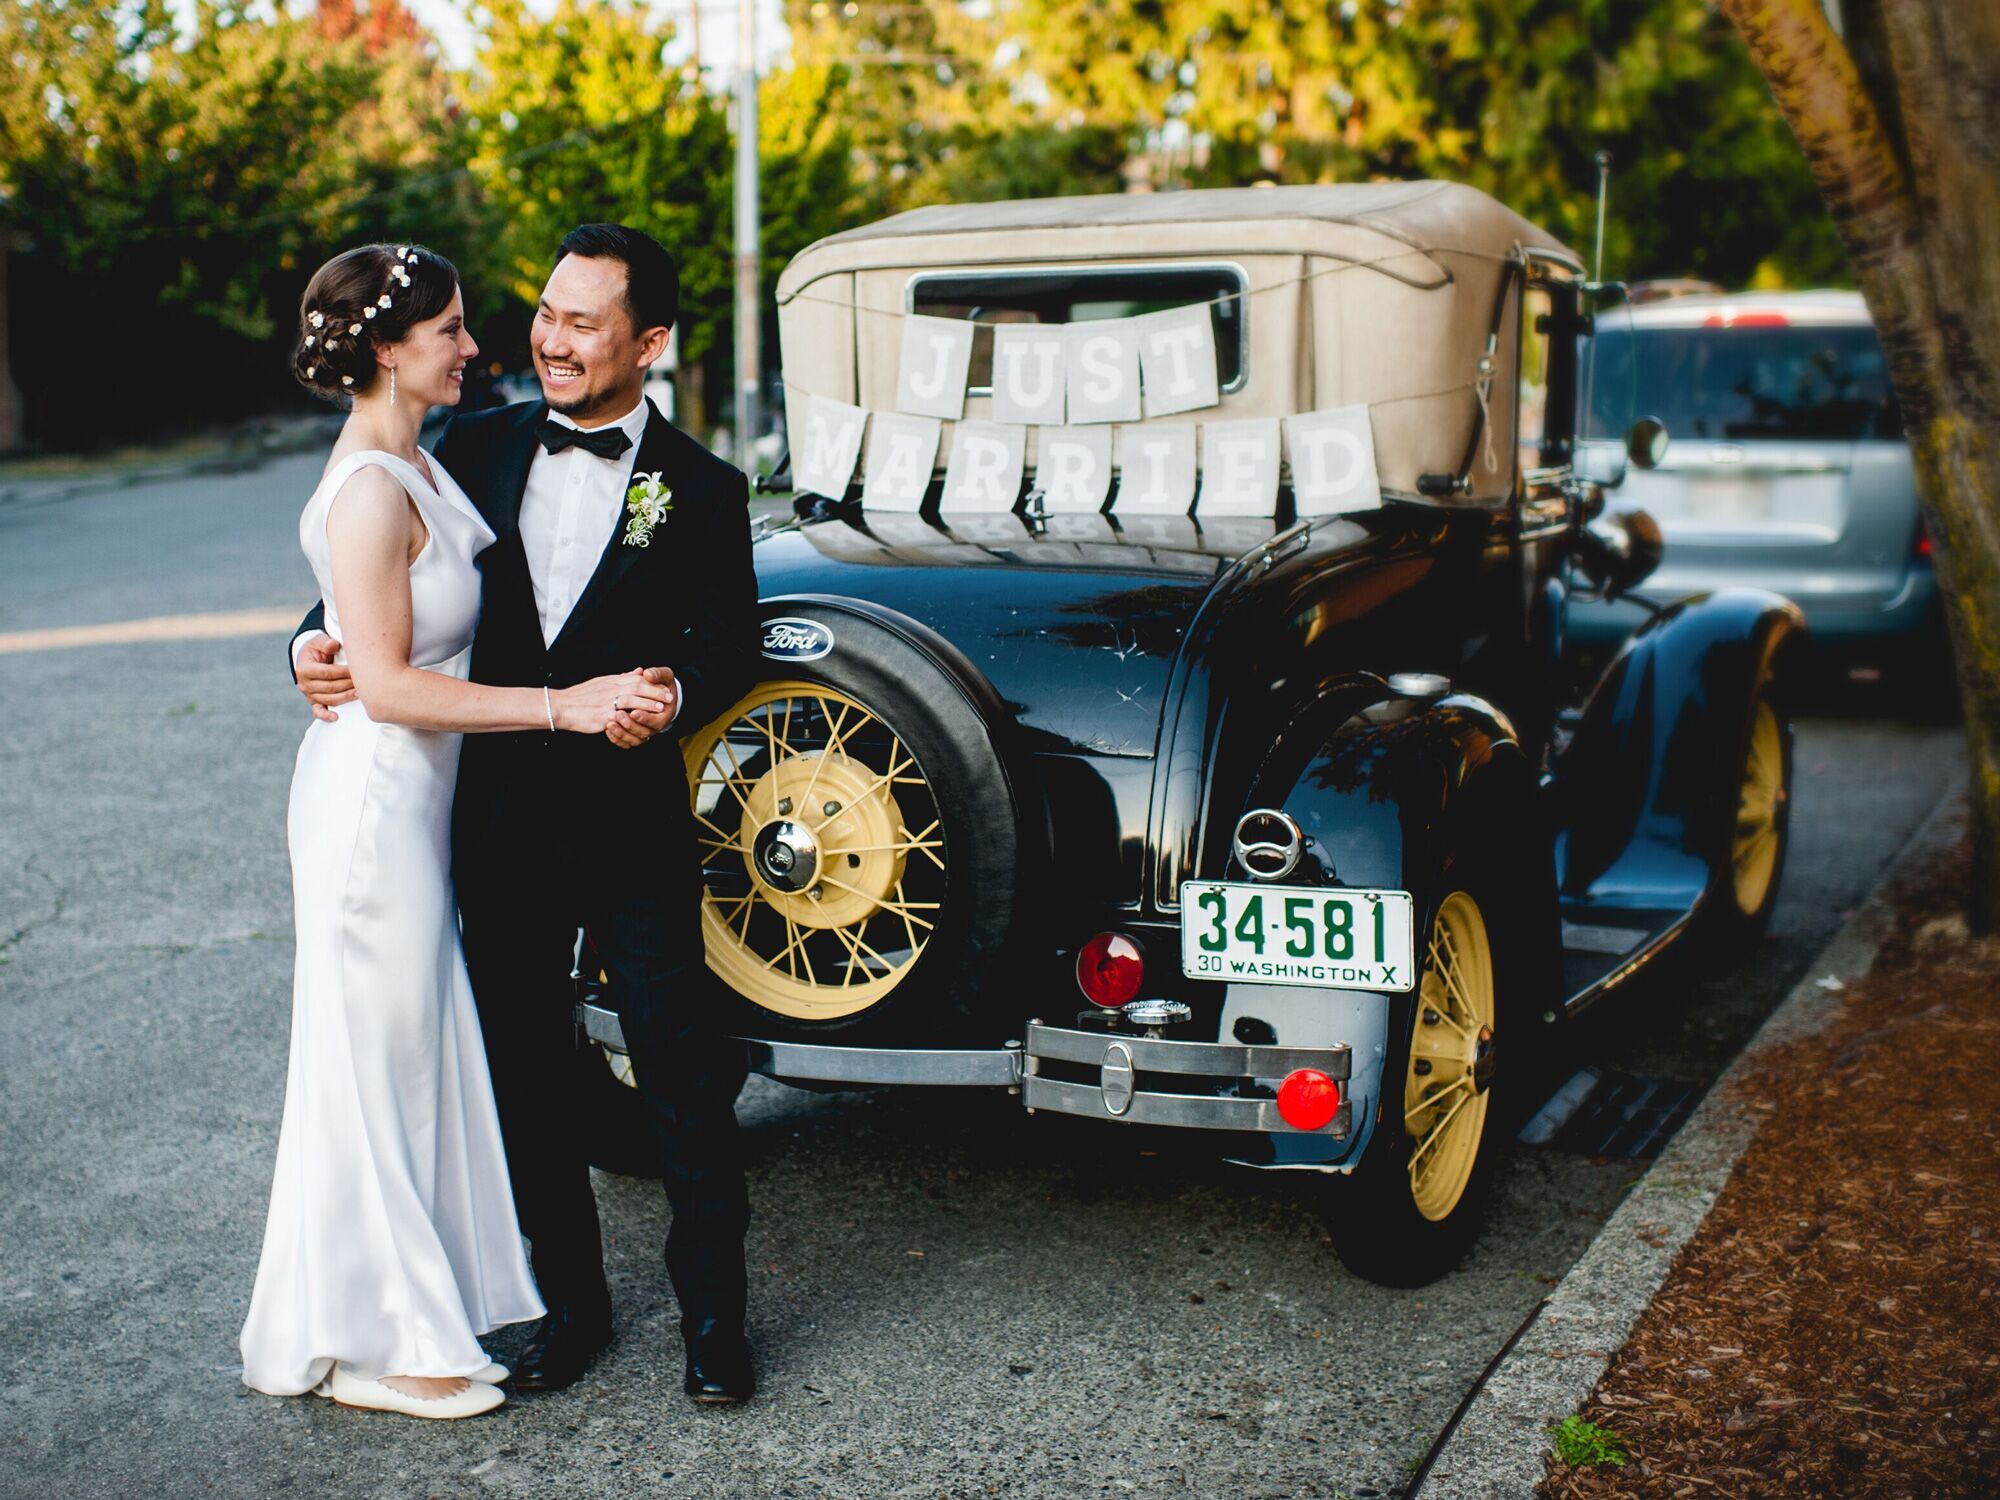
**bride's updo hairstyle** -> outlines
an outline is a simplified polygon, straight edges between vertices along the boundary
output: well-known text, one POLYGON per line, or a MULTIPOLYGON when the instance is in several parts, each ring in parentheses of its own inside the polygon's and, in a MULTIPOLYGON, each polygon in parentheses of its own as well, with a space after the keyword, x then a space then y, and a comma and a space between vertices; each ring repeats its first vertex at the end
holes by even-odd
POLYGON ((371 389, 380 374, 375 349, 401 341, 415 325, 440 315, 450 304, 460 282, 456 270, 444 257, 418 245, 372 244, 345 251, 324 264, 312 277, 301 300, 299 325, 292 356, 292 373, 313 394, 342 406, 371 389))

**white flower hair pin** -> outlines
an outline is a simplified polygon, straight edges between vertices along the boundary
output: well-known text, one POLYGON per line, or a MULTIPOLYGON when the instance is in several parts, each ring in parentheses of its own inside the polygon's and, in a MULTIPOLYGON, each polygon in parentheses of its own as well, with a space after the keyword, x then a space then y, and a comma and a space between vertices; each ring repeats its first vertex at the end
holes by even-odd
POLYGON ((627 546, 645 547, 649 545, 655 528, 664 515, 672 508, 672 490, 662 483, 662 472, 636 474, 627 494, 626 503, 629 518, 623 541, 627 546))
MULTIPOLYGON (((405 291, 412 286, 406 264, 414 264, 417 255, 406 246, 398 246, 394 253, 394 260, 389 269, 390 278, 405 291)), ((392 295, 386 290, 376 298, 375 304, 363 309, 363 317, 373 320, 377 315, 378 310, 390 310, 394 305, 392 295)))

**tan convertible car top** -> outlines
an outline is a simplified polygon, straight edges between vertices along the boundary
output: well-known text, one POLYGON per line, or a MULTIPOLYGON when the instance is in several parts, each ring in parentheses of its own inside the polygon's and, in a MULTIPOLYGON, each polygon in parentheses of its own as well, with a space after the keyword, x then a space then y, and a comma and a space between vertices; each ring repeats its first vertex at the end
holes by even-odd
MULTIPOLYGON (((927 274, 1096 266, 1223 266, 1239 279, 1246 331, 1241 370, 1216 407, 1189 416, 1202 420, 1265 418, 1354 405, 1369 406, 1383 489, 1413 495, 1420 473, 1457 472, 1478 431, 1480 360, 1496 335, 1494 377, 1485 389, 1492 439, 1474 455, 1469 500, 1491 504, 1507 497, 1514 482, 1514 406, 1519 337, 1519 267, 1530 252, 1555 273, 1581 274, 1581 263, 1561 242, 1476 189, 1450 182, 1418 181, 1087 196, 919 208, 822 239, 794 257, 777 289, 789 428, 803 432, 807 396, 818 395, 880 411, 894 410, 903 315, 916 308, 915 285, 927 274)), ((966 419, 989 417, 991 398, 975 393, 966 401, 966 419)))

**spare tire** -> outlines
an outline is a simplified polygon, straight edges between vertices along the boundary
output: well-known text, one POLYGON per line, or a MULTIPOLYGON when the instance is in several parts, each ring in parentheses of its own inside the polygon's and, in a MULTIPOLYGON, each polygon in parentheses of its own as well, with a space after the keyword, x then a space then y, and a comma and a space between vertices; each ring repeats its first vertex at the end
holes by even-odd
POLYGON ((685 738, 683 748, 703 865, 703 932, 708 966, 722 980, 736 1028, 764 1038, 830 1041, 880 1040, 903 1046, 999 1039, 1007 1013, 990 1000, 1007 979, 1006 945, 1020 902, 1020 822, 1014 789, 971 688, 917 632, 842 609, 792 603, 765 623, 767 665, 784 673, 762 681, 723 714, 685 738))

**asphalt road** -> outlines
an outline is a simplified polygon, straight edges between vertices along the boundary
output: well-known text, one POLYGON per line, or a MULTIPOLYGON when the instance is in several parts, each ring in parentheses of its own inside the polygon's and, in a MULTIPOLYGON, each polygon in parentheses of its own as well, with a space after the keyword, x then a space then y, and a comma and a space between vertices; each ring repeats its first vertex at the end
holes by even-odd
MULTIPOLYGON (((254 1271, 282 1096, 292 954, 283 803, 303 717, 285 674, 282 634, 19 651, 19 632, 195 612, 303 607, 312 592, 294 526, 320 460, 298 456, 247 473, 0 504, 0 1496, 964 1496, 1393 1494, 1501 1343, 1590 1240, 1640 1166, 1515 1146, 1505 1156, 1489 1227, 1465 1267, 1430 1289, 1390 1292, 1347 1276, 1329 1250, 1314 1179, 1236 1170, 1083 1122, 1024 1117, 1004 1097, 802 1093, 754 1079, 741 1106, 753 1158, 752 1319, 765 1393, 742 1410, 693 1410, 678 1393, 679 1346, 657 1256, 666 1210, 653 1183, 600 1179, 620 1333, 584 1384, 465 1424, 428 1424, 249 1394, 239 1384, 236 1339, 254 1271)), ((1772 935, 1744 969, 1723 981, 1668 973, 1585 1030, 1585 1045, 1604 1063, 1704 1082, 1778 998, 1962 766, 1958 730, 1847 717, 1801 724, 1792 859, 1772 935)))

